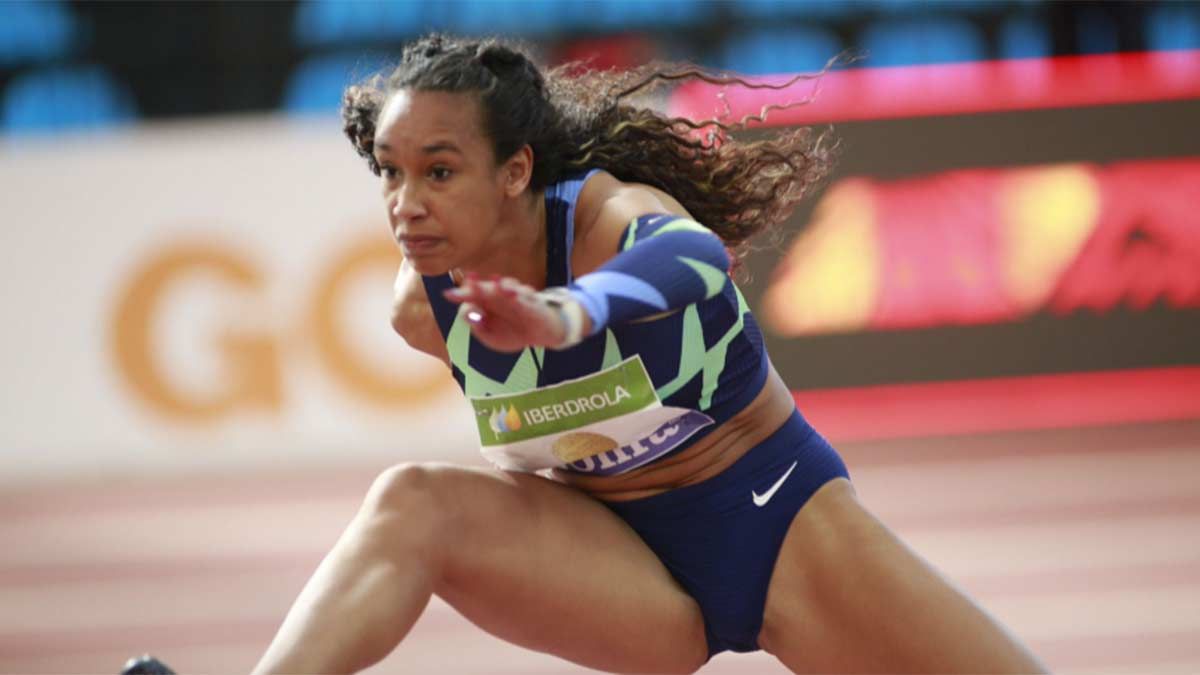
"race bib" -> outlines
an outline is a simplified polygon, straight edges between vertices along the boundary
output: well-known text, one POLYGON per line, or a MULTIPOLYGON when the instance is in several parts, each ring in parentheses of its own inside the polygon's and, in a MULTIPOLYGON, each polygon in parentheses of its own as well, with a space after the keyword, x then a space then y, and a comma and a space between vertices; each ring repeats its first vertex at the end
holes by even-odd
POLYGON ((553 467, 600 475, 611 475, 626 472, 661 457, 713 422, 708 416, 690 409, 663 406, 639 356, 635 355, 618 364, 594 374, 521 393, 468 398, 475 412, 483 456, 501 468, 529 472, 553 467))

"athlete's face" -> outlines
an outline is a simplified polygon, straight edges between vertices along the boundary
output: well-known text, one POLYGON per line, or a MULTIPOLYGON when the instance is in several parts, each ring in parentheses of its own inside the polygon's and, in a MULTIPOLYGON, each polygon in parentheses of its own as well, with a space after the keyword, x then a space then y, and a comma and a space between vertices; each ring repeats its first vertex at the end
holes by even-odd
POLYGON ((484 133, 479 105, 473 95, 401 90, 392 95, 379 114, 374 141, 392 233, 412 267, 423 275, 442 274, 455 267, 476 266, 486 257, 504 205, 512 190, 503 167, 497 166, 489 140, 484 133))

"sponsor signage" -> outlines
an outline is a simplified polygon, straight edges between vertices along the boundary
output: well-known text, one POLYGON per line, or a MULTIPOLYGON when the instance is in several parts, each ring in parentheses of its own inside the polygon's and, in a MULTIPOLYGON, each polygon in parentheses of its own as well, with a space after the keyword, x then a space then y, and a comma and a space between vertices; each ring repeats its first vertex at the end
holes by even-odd
MULTIPOLYGON (((1200 161, 1200 136, 1193 132, 1200 102, 1156 75, 1130 90, 1146 96, 1080 100, 1089 107, 995 105, 964 109, 948 106, 902 117, 896 108, 859 102, 860 114, 833 127, 840 149, 829 181, 789 220, 779 246, 764 246, 745 261, 751 279, 744 292, 761 323, 773 362, 790 386, 796 390, 1200 365, 1200 305, 1197 300, 1197 166, 1200 161)), ((973 90, 976 102, 1005 97, 988 88, 973 90)), ((1109 77, 1098 77, 1079 87, 1108 87, 1109 77)), ((752 141, 766 132, 750 131, 745 134, 752 141)))
POLYGON ((519 393, 469 398, 475 412, 482 451, 485 457, 503 468, 530 471, 559 467, 586 473, 611 475, 635 468, 669 452, 703 428, 712 424, 711 418, 695 411, 662 405, 640 357, 635 355, 611 367, 587 376, 519 393))
POLYGON ((214 120, 8 141, 0 158, 0 200, 4 205, 4 314, 12 322, 0 337, 6 383, 0 408, 0 478, 104 472, 265 462, 281 464, 330 461, 379 463, 417 459, 478 459, 473 420, 445 365, 410 349, 390 328, 393 281, 401 258, 389 235, 378 183, 339 134, 336 118, 296 121, 265 117, 214 120))
POLYGON ((1155 303, 1180 310, 1200 306, 1200 158, 954 171, 902 180, 842 179, 823 195, 808 226, 789 246, 763 297, 764 322, 779 335, 792 336, 848 331, 901 329, 1016 321, 1037 312, 1064 314, 1085 310, 1103 314, 1120 306, 1141 311, 1155 303))
MULTIPOLYGON (((751 80, 771 87, 750 88, 693 80, 676 89, 669 100, 670 113, 698 120, 720 116, 723 121, 764 119, 762 125, 785 126, 828 122, 1041 109, 1200 98, 1200 50, 1174 50, 884 67, 838 68, 819 77, 814 74, 799 77, 788 74, 755 77, 751 80)), ((869 53, 860 65, 871 66, 869 53)))

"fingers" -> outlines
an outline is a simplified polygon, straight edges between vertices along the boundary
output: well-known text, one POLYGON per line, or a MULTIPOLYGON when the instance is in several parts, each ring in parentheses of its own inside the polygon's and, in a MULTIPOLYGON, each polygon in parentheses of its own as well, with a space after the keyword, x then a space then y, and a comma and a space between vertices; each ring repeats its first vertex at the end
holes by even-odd
POLYGON ((483 278, 470 274, 463 281, 460 287, 443 291, 447 300, 461 305, 460 314, 470 324, 473 335, 497 351, 513 351, 530 345, 553 346, 561 343, 565 328, 559 313, 549 306, 538 291, 514 278, 497 276, 483 278))
POLYGON ((499 277, 493 277, 485 280, 481 279, 475 273, 469 273, 464 279, 460 286, 444 291, 444 297, 451 301, 459 303, 476 300, 491 294, 494 292, 499 277))
POLYGON ((459 304, 469 302, 477 305, 484 310, 496 310, 503 311, 503 307, 518 304, 527 305, 536 292, 533 288, 510 277, 494 276, 486 279, 482 279, 473 274, 469 274, 460 287, 449 289, 443 292, 444 297, 449 301, 459 304))
POLYGON ((485 327, 486 315, 479 307, 471 303, 463 303, 463 314, 468 323, 474 326, 485 327))
POLYGON ((483 279, 474 274, 469 274, 460 287, 444 291, 444 296, 448 300, 462 305, 464 317, 475 328, 486 329, 490 318, 503 317, 515 318, 520 312, 520 307, 527 304, 524 297, 534 292, 531 288, 511 278, 495 276, 483 279))

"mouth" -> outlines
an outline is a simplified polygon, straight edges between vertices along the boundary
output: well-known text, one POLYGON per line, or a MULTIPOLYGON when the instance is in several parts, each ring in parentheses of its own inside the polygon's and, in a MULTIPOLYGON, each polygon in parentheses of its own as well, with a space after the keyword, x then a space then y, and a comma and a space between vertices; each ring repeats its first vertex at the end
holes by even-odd
POLYGON ((425 255, 435 251, 445 240, 442 238, 429 236, 415 235, 406 235, 400 237, 398 240, 405 256, 410 257, 425 255))

